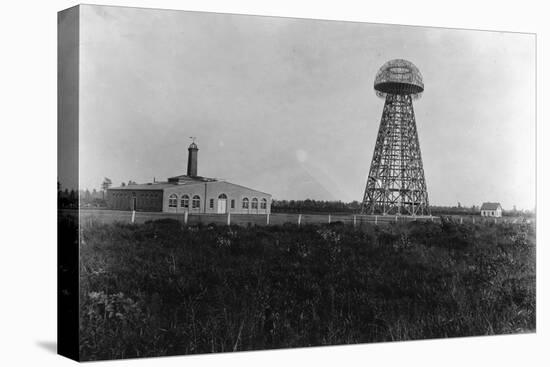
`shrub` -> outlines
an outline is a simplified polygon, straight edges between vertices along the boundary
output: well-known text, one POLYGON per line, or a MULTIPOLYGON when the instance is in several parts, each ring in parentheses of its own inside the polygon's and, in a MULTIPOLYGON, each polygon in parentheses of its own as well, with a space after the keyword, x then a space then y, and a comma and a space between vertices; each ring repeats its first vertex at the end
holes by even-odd
POLYGON ((535 249, 534 228, 530 225, 484 225, 419 222, 364 227, 358 230, 338 222, 320 226, 288 224, 268 227, 249 227, 205 225, 183 228, 178 221, 163 220, 137 225, 93 225, 83 230, 81 244, 81 353, 84 360, 162 355, 200 353, 333 344, 508 333, 535 330, 535 249))

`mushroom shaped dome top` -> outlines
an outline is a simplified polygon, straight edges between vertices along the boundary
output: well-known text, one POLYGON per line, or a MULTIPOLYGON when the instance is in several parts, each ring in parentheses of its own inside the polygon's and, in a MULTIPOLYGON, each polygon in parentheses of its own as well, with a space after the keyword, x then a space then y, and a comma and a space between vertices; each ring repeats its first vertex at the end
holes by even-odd
POLYGON ((424 86, 422 76, 418 68, 412 63, 403 59, 395 59, 387 62, 380 68, 375 78, 374 87, 380 97, 385 97, 386 94, 412 95, 414 97, 419 97, 424 90, 424 86))
POLYGON ((188 149, 193 149, 198 150, 198 147, 194 141, 189 145, 188 149))

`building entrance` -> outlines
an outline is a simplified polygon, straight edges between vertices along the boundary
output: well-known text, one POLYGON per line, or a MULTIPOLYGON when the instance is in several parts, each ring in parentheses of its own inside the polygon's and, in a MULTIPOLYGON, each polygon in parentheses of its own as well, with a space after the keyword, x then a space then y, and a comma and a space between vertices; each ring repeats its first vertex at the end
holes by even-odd
POLYGON ((225 194, 221 194, 218 198, 218 203, 217 212, 218 214, 222 214, 227 212, 227 197, 225 194))

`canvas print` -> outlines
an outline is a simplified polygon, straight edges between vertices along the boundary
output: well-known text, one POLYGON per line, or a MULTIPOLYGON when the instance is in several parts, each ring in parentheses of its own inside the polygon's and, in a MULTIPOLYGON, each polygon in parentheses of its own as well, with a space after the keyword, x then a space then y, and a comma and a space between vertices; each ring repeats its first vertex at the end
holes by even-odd
POLYGON ((89 5, 80 5, 58 13, 58 194, 59 354, 81 361, 243 351, 536 332, 535 65, 535 34, 487 31, 89 5))

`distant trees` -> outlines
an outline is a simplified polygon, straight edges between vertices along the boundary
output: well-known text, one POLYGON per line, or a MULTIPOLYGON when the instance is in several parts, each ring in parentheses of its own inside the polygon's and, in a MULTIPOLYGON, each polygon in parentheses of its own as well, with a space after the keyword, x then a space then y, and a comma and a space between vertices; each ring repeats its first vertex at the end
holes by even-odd
MULTIPOLYGON (((62 186, 62 183, 58 181, 57 186, 58 208, 78 208, 79 206, 86 207, 106 207, 105 193, 112 185, 112 180, 107 177, 105 177, 100 187, 99 192, 95 187, 90 191, 88 188, 80 190, 76 190, 76 188, 70 189, 62 186)), ((134 181, 129 179, 128 183, 122 182, 120 186, 124 187, 128 185, 133 185, 138 184, 134 181)))
MULTIPOLYGON (((309 199, 303 200, 279 200, 273 199, 271 209, 272 213, 330 213, 335 214, 339 213, 346 214, 355 214, 360 213, 361 207, 361 203, 357 201, 348 202, 316 200, 309 199)), ((458 202, 456 206, 430 206, 431 212, 433 216, 450 215, 480 215, 480 207, 475 205, 467 207, 458 202)), ((504 211, 502 215, 509 216, 528 215, 528 212, 516 210, 504 211)))
POLYGON ((80 190, 79 193, 80 202, 80 206, 89 207, 91 206, 96 207, 105 207, 106 205, 105 201, 103 198, 103 192, 98 192, 95 188, 90 192, 89 188, 84 190, 80 190))
POLYGON ((480 214, 478 209, 475 205, 470 208, 462 206, 459 202, 458 205, 453 207, 449 206, 430 206, 431 211, 432 215, 438 216, 439 215, 478 215, 480 214))
POLYGON ((535 216, 535 211, 529 210, 518 210, 516 206, 517 205, 514 205, 512 210, 503 210, 502 215, 504 216, 513 217, 517 217, 534 218, 535 216))
POLYGON ((328 201, 307 199, 305 200, 272 200, 271 211, 274 212, 297 213, 320 213, 318 212, 327 213, 355 213, 359 211, 361 204, 357 201, 355 201, 348 203, 340 201, 328 201))
MULTIPOLYGON (((336 201, 328 201, 307 199, 305 200, 273 200, 271 208, 271 212, 298 213, 359 213, 361 208, 361 203, 357 201, 348 202, 336 201)), ((458 205, 453 207, 445 206, 431 206, 432 215, 472 215, 479 214, 476 205, 469 208, 465 207, 458 203, 458 205)))
POLYGON ((90 202, 92 199, 92 195, 88 189, 87 188, 84 192, 84 195, 83 200, 87 202, 90 202))
MULTIPOLYGON (((100 190, 93 188, 91 192, 88 188, 76 191, 74 189, 70 191, 67 188, 63 189, 59 181, 57 185, 58 189, 58 199, 60 208, 78 208, 79 206, 86 207, 106 207, 106 192, 112 185, 112 180, 106 176, 100 186, 100 190)), ((120 186, 124 187, 128 185, 133 185, 138 184, 134 181, 129 179, 128 183, 122 182, 120 186)))

